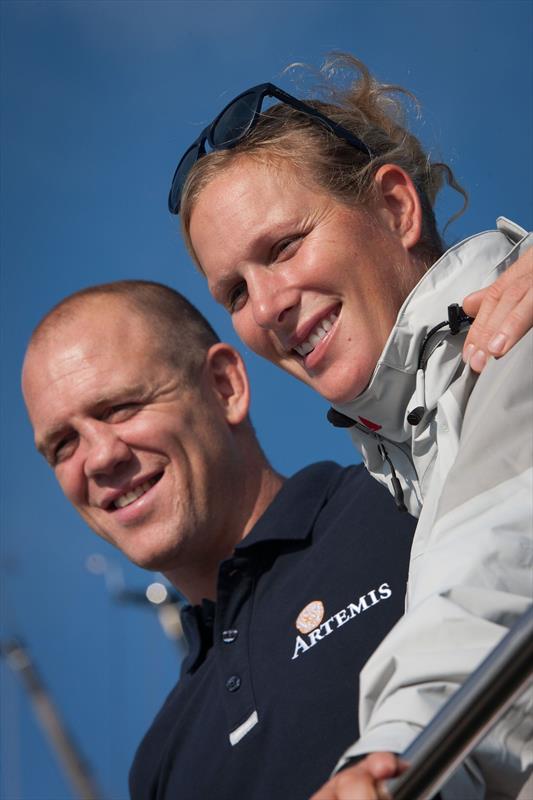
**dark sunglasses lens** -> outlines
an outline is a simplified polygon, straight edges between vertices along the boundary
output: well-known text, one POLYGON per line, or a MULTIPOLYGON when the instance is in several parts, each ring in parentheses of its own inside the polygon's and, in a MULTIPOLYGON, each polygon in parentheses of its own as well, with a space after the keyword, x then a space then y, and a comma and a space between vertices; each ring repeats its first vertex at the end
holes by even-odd
POLYGON ((241 97, 230 105, 223 113, 211 130, 210 137, 211 144, 216 148, 222 148, 237 142, 247 133, 253 120, 257 105, 257 92, 252 92, 241 97))
POLYGON ((188 175, 192 167, 198 159, 199 146, 195 144, 185 153, 177 167, 172 183, 169 195, 168 205, 171 213, 178 214, 181 201, 181 195, 188 175))

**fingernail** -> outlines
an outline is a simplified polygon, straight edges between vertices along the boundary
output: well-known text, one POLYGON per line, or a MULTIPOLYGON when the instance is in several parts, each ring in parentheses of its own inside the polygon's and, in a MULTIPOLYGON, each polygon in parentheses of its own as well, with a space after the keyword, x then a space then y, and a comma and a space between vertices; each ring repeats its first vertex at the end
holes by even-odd
POLYGON ((480 373, 486 365, 487 360, 487 356, 483 350, 477 350, 470 359, 469 363, 471 368, 476 372, 480 373))
POLYGON ((498 355, 502 353, 507 342, 507 337, 504 333, 499 333, 491 339, 488 345, 488 348, 491 353, 495 355, 498 355))
POLYGON ((464 362, 468 364, 472 355, 473 355, 475 348, 474 344, 469 344, 466 348, 464 352, 463 357, 464 362))

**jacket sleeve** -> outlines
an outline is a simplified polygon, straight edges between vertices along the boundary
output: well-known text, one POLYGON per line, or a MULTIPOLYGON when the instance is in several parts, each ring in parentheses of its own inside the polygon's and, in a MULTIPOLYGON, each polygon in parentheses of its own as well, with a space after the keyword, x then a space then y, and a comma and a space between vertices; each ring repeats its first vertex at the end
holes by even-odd
MULTIPOLYGON (((495 645, 531 603, 533 590, 533 464, 533 337, 531 332, 501 360, 492 360, 478 380, 468 400, 454 461, 441 481, 436 481, 430 525, 424 526, 422 514, 413 547, 408 588, 407 611, 367 663, 360 677, 360 739, 347 751, 339 766, 349 757, 381 750, 402 752, 495 645)), ((443 800, 464 800, 516 798, 533 764, 533 692, 529 692, 517 701, 441 791, 443 800)))

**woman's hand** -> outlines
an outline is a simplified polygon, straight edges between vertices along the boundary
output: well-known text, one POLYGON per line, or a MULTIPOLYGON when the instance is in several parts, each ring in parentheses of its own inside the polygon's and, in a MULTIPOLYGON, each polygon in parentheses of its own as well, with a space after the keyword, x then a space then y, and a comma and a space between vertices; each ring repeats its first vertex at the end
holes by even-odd
POLYGON ((475 316, 475 320, 470 329, 466 339, 463 354, 465 362, 469 361, 472 369, 477 372, 482 372, 489 356, 502 357, 533 325, 533 248, 530 248, 504 273, 491 285, 468 296, 463 302, 463 309, 470 316, 475 316))
POLYGON ((394 777, 407 769, 394 754, 386 752, 377 752, 368 756, 354 766, 344 769, 328 781, 318 792, 314 794, 311 800, 390 800, 390 796, 381 781, 394 777))

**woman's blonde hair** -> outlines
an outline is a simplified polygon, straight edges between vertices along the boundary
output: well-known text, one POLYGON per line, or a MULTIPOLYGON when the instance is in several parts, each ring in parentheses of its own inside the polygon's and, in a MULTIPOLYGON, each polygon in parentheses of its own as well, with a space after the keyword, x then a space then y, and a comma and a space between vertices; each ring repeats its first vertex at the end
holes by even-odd
POLYGON ((433 163, 417 138, 405 127, 406 100, 411 100, 418 109, 417 99, 407 90, 399 86, 380 83, 362 62, 349 54, 332 54, 321 70, 322 79, 321 92, 328 100, 304 100, 309 105, 317 109, 353 133, 367 145, 374 155, 371 159, 317 121, 281 102, 265 111, 251 132, 233 148, 208 153, 192 167, 182 193, 180 215, 183 234, 190 253, 197 262, 189 233, 191 214, 199 195, 211 180, 244 155, 265 162, 281 163, 288 160, 302 176, 309 175, 312 180, 346 205, 363 204, 371 199, 375 174, 382 165, 392 163, 401 167, 411 178, 420 198, 423 216, 422 236, 417 247, 418 255, 430 265, 445 250, 436 225, 434 206, 437 194, 445 182, 459 192, 464 200, 462 212, 467 204, 467 194, 457 182, 450 167, 443 163, 433 163), (345 90, 335 85, 333 77, 341 71, 352 76, 348 86, 345 90))

